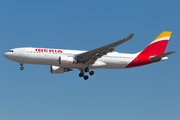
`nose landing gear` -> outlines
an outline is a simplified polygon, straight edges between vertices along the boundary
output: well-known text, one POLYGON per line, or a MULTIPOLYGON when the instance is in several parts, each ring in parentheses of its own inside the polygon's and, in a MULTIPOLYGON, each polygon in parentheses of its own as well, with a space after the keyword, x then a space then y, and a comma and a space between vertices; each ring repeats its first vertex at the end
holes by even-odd
POLYGON ((20 70, 24 70, 23 63, 20 63, 21 67, 20 66, 20 70))

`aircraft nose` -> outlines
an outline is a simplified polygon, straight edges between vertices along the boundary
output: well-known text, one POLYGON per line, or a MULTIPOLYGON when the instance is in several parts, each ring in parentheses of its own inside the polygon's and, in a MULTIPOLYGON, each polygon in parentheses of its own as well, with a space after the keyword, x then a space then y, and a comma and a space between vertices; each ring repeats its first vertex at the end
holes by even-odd
POLYGON ((5 53, 2 55, 5 57, 8 55, 5 53))
POLYGON ((8 53, 7 52, 3 54, 4 57, 8 59, 8 53))

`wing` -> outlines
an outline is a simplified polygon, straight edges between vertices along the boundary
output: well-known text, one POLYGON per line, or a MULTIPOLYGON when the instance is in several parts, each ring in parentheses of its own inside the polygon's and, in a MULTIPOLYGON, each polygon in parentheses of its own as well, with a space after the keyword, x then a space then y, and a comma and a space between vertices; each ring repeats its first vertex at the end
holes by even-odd
POLYGON ((102 47, 86 52, 76 55, 75 59, 79 62, 82 62, 86 64, 93 64, 96 60, 104 55, 106 55, 108 53, 113 51, 114 50, 115 50, 114 46, 115 47, 129 40, 133 37, 134 33, 133 33, 128 36, 128 37, 118 41, 102 47))

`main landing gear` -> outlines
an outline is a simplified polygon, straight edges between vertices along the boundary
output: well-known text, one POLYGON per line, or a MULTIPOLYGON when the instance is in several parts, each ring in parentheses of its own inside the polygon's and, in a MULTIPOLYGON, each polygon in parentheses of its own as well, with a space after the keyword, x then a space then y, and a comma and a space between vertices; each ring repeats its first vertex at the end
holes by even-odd
POLYGON ((21 67, 20 66, 20 70, 24 70, 23 63, 20 63, 21 67))
POLYGON ((85 68, 84 71, 82 68, 81 71, 79 74, 79 77, 83 77, 85 81, 86 80, 89 78, 86 74, 85 76, 85 73, 89 72, 90 75, 93 75, 94 73, 94 71, 90 71, 89 68, 85 68))

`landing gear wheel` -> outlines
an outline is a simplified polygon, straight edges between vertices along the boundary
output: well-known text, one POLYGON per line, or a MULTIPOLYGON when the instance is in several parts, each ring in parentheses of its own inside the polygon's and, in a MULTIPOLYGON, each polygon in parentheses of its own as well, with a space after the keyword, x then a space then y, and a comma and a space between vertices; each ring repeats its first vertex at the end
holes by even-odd
POLYGON ((79 73, 79 77, 83 77, 85 75, 83 73, 79 73))
POLYGON ((84 72, 85 70, 85 72, 89 72, 89 68, 85 68, 84 72))
POLYGON ((20 62, 21 68, 20 66, 20 70, 24 70, 23 64, 24 63, 20 62))
POLYGON ((86 76, 84 76, 84 80, 87 80, 89 78, 86 74, 86 76))
POLYGON ((24 70, 24 67, 20 67, 20 70, 24 70))
POLYGON ((89 74, 92 75, 94 74, 94 71, 90 71, 89 74))

